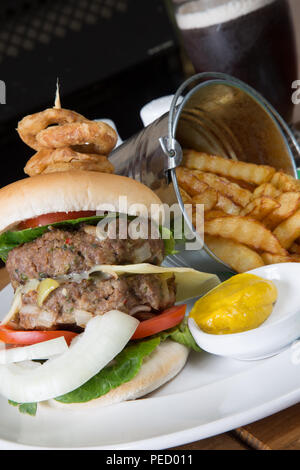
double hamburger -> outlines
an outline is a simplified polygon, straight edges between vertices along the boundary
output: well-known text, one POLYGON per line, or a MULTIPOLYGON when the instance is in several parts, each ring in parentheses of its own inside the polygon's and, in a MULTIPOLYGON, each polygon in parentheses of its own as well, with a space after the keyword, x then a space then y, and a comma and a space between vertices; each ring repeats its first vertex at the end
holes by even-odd
MULTIPOLYGON (((14 292, 14 297, 10 311, 5 316, 0 326, 0 339, 9 347, 26 347, 63 337, 71 350, 96 318, 104 317, 112 312, 121 312, 122 318, 136 319, 132 333, 115 357, 88 376, 78 370, 78 380, 58 389, 65 391, 58 396, 47 390, 47 383, 43 384, 42 371, 45 363, 35 370, 35 380, 26 385, 27 394, 13 384, 15 376, 11 364, 0 366, 0 392, 22 411, 35 415, 37 400, 52 406, 105 405, 143 396, 170 380, 184 367, 191 347, 197 349, 186 325, 184 300, 203 294, 219 283, 216 276, 204 274, 188 268, 168 268, 160 266, 165 257, 173 252, 174 242, 170 231, 157 226, 156 238, 151 238, 149 214, 161 210, 161 201, 149 188, 127 177, 77 169, 37 175, 18 181, 0 190, 0 255, 6 265, 14 292), (147 230, 137 237, 130 234, 129 225, 141 219, 147 230), (126 213, 120 206, 120 196, 126 196, 128 209, 126 213), (105 220, 105 236, 99 236, 99 225, 105 220), (38 383, 42 383, 43 393, 36 392, 38 383), (162 233, 170 235, 163 240, 162 233), (108 211, 106 207, 113 207, 114 211, 108 211)), ((59 383, 59 376, 50 379, 59 383)), ((26 374, 22 371, 21 383, 26 374)), ((75 363, 73 377, 77 374, 75 363)))

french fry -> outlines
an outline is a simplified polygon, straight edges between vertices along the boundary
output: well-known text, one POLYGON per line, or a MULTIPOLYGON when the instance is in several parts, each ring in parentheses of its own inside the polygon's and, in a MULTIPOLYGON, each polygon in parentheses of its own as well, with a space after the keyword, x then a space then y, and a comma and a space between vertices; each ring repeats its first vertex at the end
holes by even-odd
POLYGON ((217 203, 215 207, 218 210, 224 211, 226 213, 232 215, 239 215, 241 209, 240 206, 236 205, 232 200, 221 194, 218 194, 218 199, 217 203))
POLYGON ((215 210, 207 211, 204 216, 205 217, 205 221, 211 220, 222 217, 227 217, 230 215, 225 212, 221 210, 219 210, 213 209, 215 210))
POLYGON ((209 188, 207 184, 202 182, 195 176, 191 170, 182 167, 178 167, 176 170, 177 179, 180 186, 182 188, 191 196, 194 196, 202 193, 209 188))
POLYGON ((183 188, 179 186, 179 188, 182 200, 184 204, 192 204, 192 198, 183 188))
POLYGON ((291 176, 268 166, 236 161, 191 150, 184 150, 184 167, 177 169, 179 183, 182 188, 183 199, 193 205, 193 219, 196 218, 197 211, 196 204, 204 204, 204 232, 209 245, 215 248, 217 256, 238 272, 243 272, 258 266, 280 262, 300 262, 300 182, 291 176))
POLYGON ((204 231, 207 234, 215 236, 220 236, 231 239, 235 241, 246 245, 255 249, 274 254, 286 255, 287 253, 285 249, 280 244, 276 237, 267 229, 264 226, 261 222, 246 217, 236 216, 228 216, 206 221, 205 220, 204 231))
POLYGON ((300 255, 300 245, 297 243, 292 243, 294 244, 290 247, 289 251, 293 254, 297 254, 300 255))
POLYGON ((224 196, 229 198, 236 204, 240 206, 245 207, 250 201, 252 197, 252 193, 236 184, 223 177, 218 176, 212 173, 207 173, 197 170, 193 170, 193 174, 201 181, 207 184, 214 189, 224 196))
POLYGON ((269 197, 262 196, 262 197, 257 198, 250 202, 245 208, 241 210, 240 215, 243 216, 247 216, 255 219, 261 221, 267 217, 270 213, 276 209, 280 208, 280 203, 274 199, 269 197))
POLYGON ((218 195, 216 191, 213 189, 209 188, 200 194, 198 194, 192 198, 192 203, 196 205, 198 204, 203 205, 204 205, 204 211, 208 211, 214 208, 217 203, 218 199, 218 195))
POLYGON ((260 185, 264 183, 269 182, 275 173, 275 169, 269 166, 260 165, 227 159, 221 157, 209 155, 208 154, 187 149, 183 151, 184 159, 184 164, 187 168, 211 172, 220 175, 230 177, 244 181, 251 184, 260 185))
POLYGON ((300 262, 300 255, 285 255, 287 256, 280 255, 276 255, 268 253, 262 253, 261 257, 266 265, 284 263, 296 262, 300 262))
POLYGON ((300 235, 300 210, 297 210, 297 212, 289 218, 287 219, 277 226, 273 233, 277 238, 282 246, 287 249, 291 247, 293 243, 300 235))
POLYGON ((264 262, 260 255, 251 249, 246 246, 231 240, 219 237, 209 236, 211 235, 205 235, 205 242, 209 249, 219 258, 225 263, 232 267, 236 272, 241 273, 263 266, 264 262))
POLYGON ((276 197, 280 196, 281 192, 277 189, 270 183, 264 183, 256 188, 253 193, 252 196, 253 200, 254 199, 265 196, 267 197, 278 198, 276 197))
POLYGON ((254 184, 249 182, 243 181, 235 178, 229 177, 231 176, 226 176, 226 179, 236 184, 240 187, 249 191, 252 193, 254 192, 257 187, 258 186, 254 184))
POLYGON ((279 202, 279 207, 269 214, 264 221, 264 225, 268 228, 273 231, 280 223, 289 218, 299 209, 300 205, 300 193, 296 192, 287 192, 281 194, 277 199, 278 204, 279 202))
POLYGON ((300 190, 300 181, 289 175, 288 175, 281 171, 279 171, 274 174, 271 180, 271 184, 283 192, 299 192, 300 190))

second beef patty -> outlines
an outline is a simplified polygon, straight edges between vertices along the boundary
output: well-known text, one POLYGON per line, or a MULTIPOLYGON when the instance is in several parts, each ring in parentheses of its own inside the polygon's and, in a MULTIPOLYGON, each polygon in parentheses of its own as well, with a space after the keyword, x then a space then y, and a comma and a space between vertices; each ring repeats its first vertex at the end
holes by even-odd
POLYGON ((50 294, 41 308, 37 307, 37 291, 32 291, 22 296, 22 306, 15 326, 24 329, 55 329, 68 326, 72 329, 77 326, 81 326, 77 319, 84 317, 84 312, 89 312, 92 316, 101 315, 112 309, 117 309, 121 311, 138 317, 145 312, 158 312, 174 305, 176 298, 176 288, 174 276, 164 280, 159 275, 149 274, 140 274, 136 275, 124 276, 117 279, 102 280, 97 278, 75 282, 65 282, 50 294))

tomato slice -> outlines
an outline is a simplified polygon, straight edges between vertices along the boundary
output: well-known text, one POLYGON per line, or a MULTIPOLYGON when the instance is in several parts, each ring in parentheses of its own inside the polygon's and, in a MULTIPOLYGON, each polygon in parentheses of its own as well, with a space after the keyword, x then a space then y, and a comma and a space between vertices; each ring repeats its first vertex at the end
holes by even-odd
POLYGON ((131 339, 141 339, 171 328, 179 324, 183 319, 185 315, 186 311, 186 305, 181 305, 172 307, 166 310, 160 314, 148 320, 146 320, 140 323, 131 339))
POLYGON ((30 228, 34 228, 40 226, 44 226, 63 221, 76 219, 95 216, 97 211, 74 211, 72 212, 62 212, 50 213, 46 214, 33 218, 27 220, 20 223, 18 229, 22 230, 30 228))
MULTIPOLYGON (((0 327, 0 340, 7 344, 14 345, 25 346, 34 344, 64 336, 68 346, 77 334, 77 333, 59 330, 50 331, 26 330, 27 331, 19 330, 15 330, 8 327, 0 327)), ((148 320, 146 320, 140 323, 131 339, 141 339, 171 328, 179 324, 184 318, 186 310, 186 304, 169 308, 160 314, 148 320)))
POLYGON ((0 340, 7 344, 25 346, 34 344, 64 336, 67 343, 69 345, 74 337, 78 334, 68 331, 21 331, 15 330, 5 327, 0 327, 0 340))

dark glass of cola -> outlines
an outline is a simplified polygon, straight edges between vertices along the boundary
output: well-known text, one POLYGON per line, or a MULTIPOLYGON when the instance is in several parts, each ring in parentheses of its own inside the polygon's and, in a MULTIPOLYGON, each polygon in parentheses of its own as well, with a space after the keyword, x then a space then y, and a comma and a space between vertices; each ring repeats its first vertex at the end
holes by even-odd
POLYGON ((297 70, 296 51, 293 27, 288 1, 284 0, 199 0, 186 2, 176 8, 176 19, 183 38, 185 48, 197 72, 223 72, 241 79, 253 87, 269 100, 288 123, 292 121, 293 106, 291 98, 292 94, 292 82, 297 79, 297 70))

